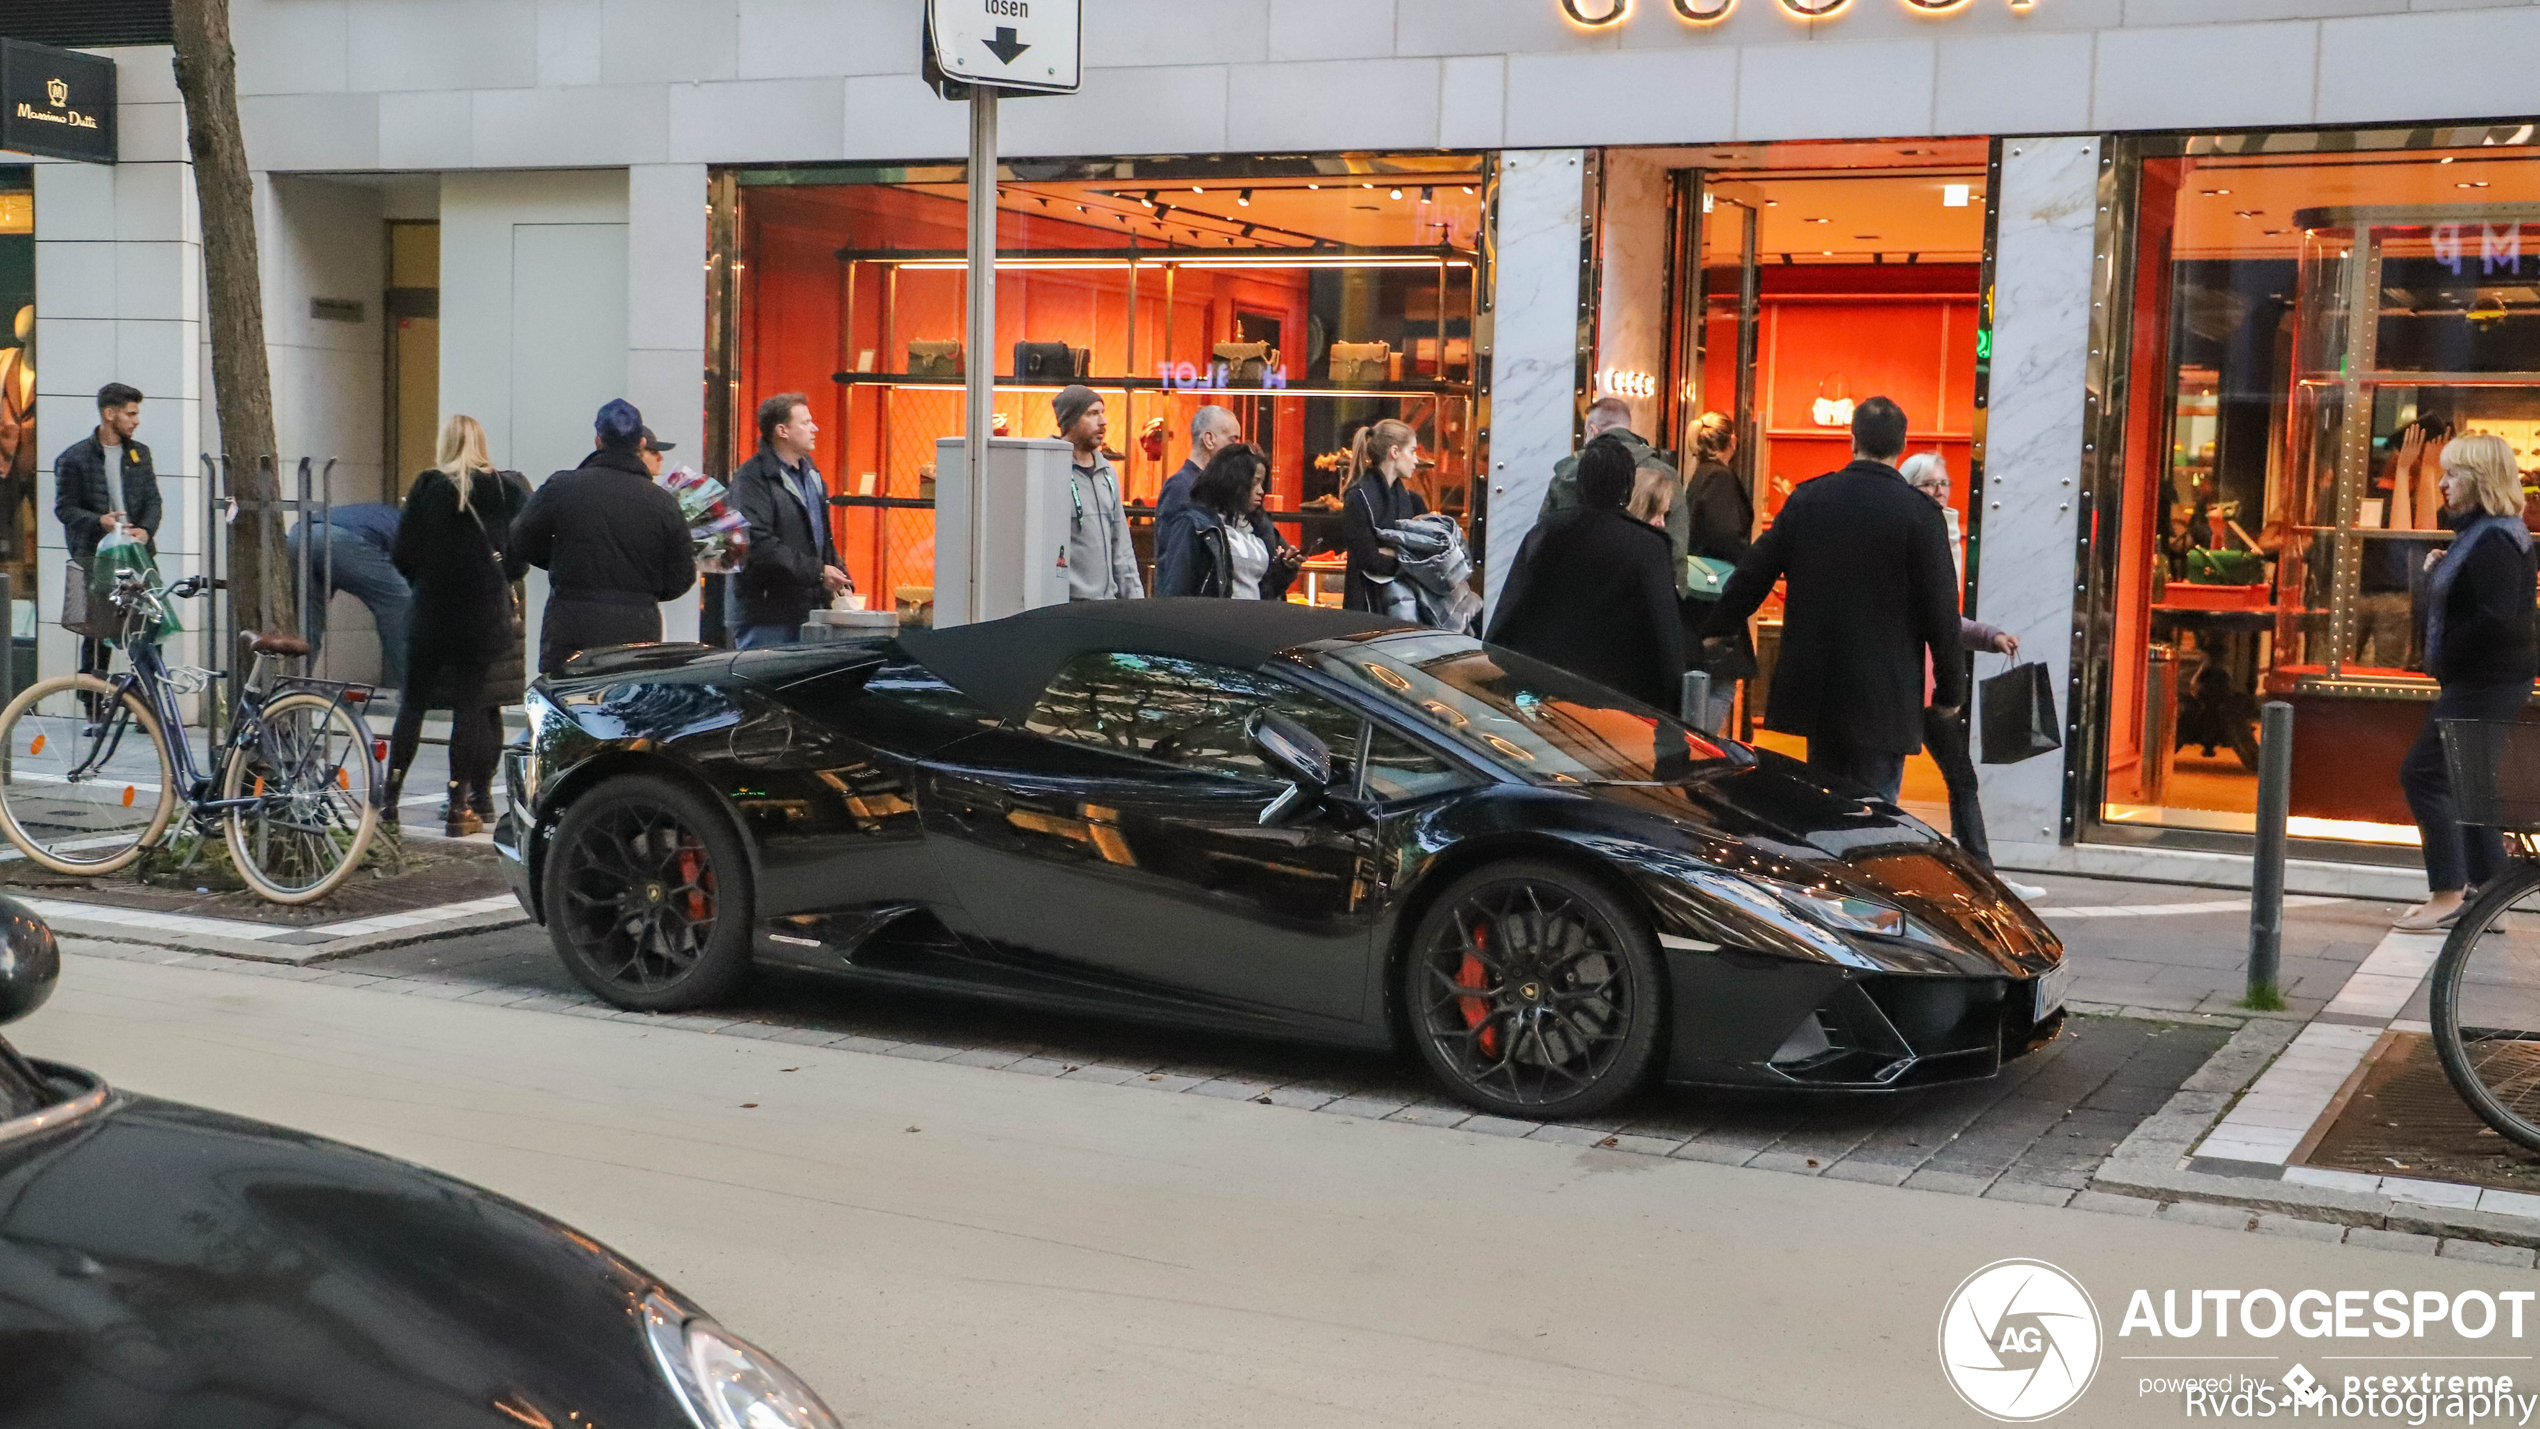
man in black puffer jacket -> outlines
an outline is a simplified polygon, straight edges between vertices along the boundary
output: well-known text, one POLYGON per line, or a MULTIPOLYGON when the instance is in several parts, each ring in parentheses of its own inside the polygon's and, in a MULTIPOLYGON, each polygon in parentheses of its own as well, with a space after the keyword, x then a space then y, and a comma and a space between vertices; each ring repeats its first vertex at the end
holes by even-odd
POLYGON ((661 640, 660 604, 685 594, 697 583, 690 533, 676 497, 653 480, 639 450, 644 429, 639 411, 621 398, 602 406, 595 422, 595 451, 575 469, 555 473, 534 495, 512 528, 513 551, 521 559, 550 573, 550 591, 540 630, 539 671, 551 675, 584 649, 661 640))

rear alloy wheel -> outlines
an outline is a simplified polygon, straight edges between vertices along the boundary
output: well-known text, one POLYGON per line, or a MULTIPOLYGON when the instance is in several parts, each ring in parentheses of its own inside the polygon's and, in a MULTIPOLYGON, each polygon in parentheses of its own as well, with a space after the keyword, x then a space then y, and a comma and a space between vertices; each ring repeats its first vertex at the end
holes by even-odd
POLYGON ((749 969, 753 893, 745 854, 731 821, 710 800, 668 780, 639 775, 608 779, 573 802, 547 853, 547 904, 550 939, 569 970, 594 993, 621 1007, 659 1013, 708 1006, 728 996, 749 969))
POLYGON ((1555 864, 1526 861, 1487 866, 1455 882, 1426 914, 1403 966, 1401 992, 1417 1044, 1431 1067, 1459 1097, 1489 1112, 1512 1117, 1553 1119, 1593 1114, 1645 1083, 1658 1056, 1665 986, 1646 920, 1589 879, 1555 864))

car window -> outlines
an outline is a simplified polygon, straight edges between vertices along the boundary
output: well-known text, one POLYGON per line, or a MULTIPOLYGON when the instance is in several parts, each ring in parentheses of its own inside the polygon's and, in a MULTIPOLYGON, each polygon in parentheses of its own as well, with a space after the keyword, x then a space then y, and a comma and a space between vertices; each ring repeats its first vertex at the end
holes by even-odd
POLYGON ((1365 785, 1366 798, 1378 802, 1420 798, 1473 783, 1473 776, 1439 755, 1379 725, 1371 730, 1365 785))
POLYGON ((1336 760, 1336 782, 1345 782, 1348 762, 1355 750, 1360 720, 1358 714, 1265 673, 1170 657, 1114 652, 1081 655, 1051 680, 1025 723, 1034 733, 1247 779, 1281 781, 1253 749, 1244 732, 1246 720, 1257 710, 1268 709, 1297 721, 1322 739, 1336 760))
POLYGON ((1461 635, 1427 633, 1380 638, 1331 648, 1316 661, 1325 672, 1370 690, 1444 737, 1537 783, 1670 782, 1684 778, 1697 766, 1731 757, 1723 748, 1660 711, 1529 657, 1461 635))

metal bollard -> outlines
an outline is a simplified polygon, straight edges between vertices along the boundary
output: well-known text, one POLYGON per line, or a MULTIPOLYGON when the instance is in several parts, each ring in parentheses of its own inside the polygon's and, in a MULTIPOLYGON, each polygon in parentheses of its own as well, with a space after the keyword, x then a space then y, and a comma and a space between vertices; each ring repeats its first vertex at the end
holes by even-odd
POLYGON ((2262 709, 2256 823, 2256 850, 2253 864, 2246 1006, 2264 1011, 2282 1008, 2279 978, 2294 709, 2288 702, 2270 701, 2262 709))
POLYGON ((1713 733, 1706 725, 1710 700, 1710 676, 1706 671, 1690 670, 1683 674, 1680 712, 1683 723, 1689 728, 1705 734, 1713 733))

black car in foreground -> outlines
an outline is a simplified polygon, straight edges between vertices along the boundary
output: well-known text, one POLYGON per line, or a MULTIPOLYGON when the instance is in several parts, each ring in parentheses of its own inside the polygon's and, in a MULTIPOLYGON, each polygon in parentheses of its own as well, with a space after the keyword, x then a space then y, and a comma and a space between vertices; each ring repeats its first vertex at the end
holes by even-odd
POLYGON ((1410 1042, 1458 1096, 1503 1115, 1574 1116, 1606 1106, 1653 1076, 1698 1083, 1883 1090, 1987 1076, 2058 1030, 2065 979, 2060 942, 1986 870, 1896 806, 1825 789, 1787 758, 1692 732, 1662 712, 1480 640, 1276 601, 1158 600, 1079 604, 887 640, 732 653, 693 646, 637 646, 585 655, 529 693, 530 736, 505 757, 511 807, 495 834, 513 888, 581 982, 629 1009, 692 1009, 726 996, 755 960, 865 979, 1261 1034, 1374 1046, 1410 1042))
MULTIPOLYGON (((498 1195, 409 1164, 261 1122, 112 1090, 87 1071, 24 1058, 0 1039, 0 1425, 12 1429, 837 1429, 829 1410, 777 1361, 725 1332, 676 1292, 588 1237, 498 1195)), ((0 1023, 32 1011, 49 996, 60 966, 50 930, 22 905, 0 898, 0 1023)))

